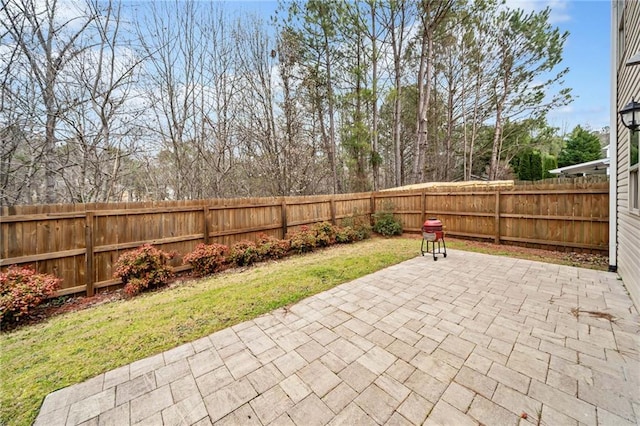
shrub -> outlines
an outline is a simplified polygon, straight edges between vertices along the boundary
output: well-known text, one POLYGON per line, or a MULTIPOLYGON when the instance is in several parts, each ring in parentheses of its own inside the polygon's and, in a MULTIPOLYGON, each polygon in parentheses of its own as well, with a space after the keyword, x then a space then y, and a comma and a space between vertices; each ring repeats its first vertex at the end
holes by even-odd
POLYGON ((125 285, 124 290, 126 294, 132 296, 151 286, 155 286, 165 284, 173 274, 172 269, 167 263, 174 255, 160 250, 149 244, 145 244, 137 249, 123 253, 118 259, 116 263, 116 270, 113 277, 120 278, 125 285))
POLYGON ((228 260, 238 266, 247 266, 252 264, 261 260, 256 243, 247 240, 243 240, 236 243, 231 246, 228 258, 228 260))
POLYGON ((10 316, 17 322, 21 316, 29 315, 31 310, 48 298, 52 296, 59 287, 62 280, 50 274, 40 274, 30 267, 21 267, 14 265, 8 268, 6 272, 0 273, 0 323, 5 322, 10 316))
POLYGON ((301 226, 299 231, 288 234, 287 238, 290 242, 290 246, 291 250, 299 254, 312 251, 317 245, 316 237, 316 233, 310 229, 306 226, 301 226))
POLYGON ((262 233, 258 235, 257 245, 258 253, 261 259, 279 259, 286 256, 290 249, 290 242, 287 240, 281 240, 271 236, 262 233))
POLYGON ((373 230, 378 233, 382 235, 387 237, 395 235, 401 235, 403 230, 401 222, 394 217, 393 212, 389 211, 382 211, 374 214, 374 223, 373 230))
POLYGON ((211 244, 209 245, 202 243, 197 245, 193 251, 184 256, 183 262, 191 264, 195 273, 200 276, 202 276, 220 271, 225 265, 227 261, 226 257, 229 251, 228 246, 220 244, 211 244))
POLYGON ((336 242, 341 244, 345 244, 354 242, 359 240, 357 233, 352 227, 348 226, 346 227, 341 227, 337 229, 336 236, 336 242))
POLYGON ((315 233, 316 245, 318 247, 325 247, 336 243, 336 227, 331 224, 327 222, 323 222, 312 225, 311 232, 315 233))
POLYGON ((366 216, 355 215, 353 216, 347 217, 342 220, 341 225, 346 228, 352 228, 356 235, 356 239, 353 241, 358 241, 370 238, 371 236, 372 229, 368 219, 366 216))

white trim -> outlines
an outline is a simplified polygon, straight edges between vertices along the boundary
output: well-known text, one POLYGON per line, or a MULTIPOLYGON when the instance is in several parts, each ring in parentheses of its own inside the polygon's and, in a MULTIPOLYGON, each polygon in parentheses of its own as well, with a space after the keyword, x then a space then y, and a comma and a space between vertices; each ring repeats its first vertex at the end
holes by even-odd
POLYGON ((637 160, 635 164, 631 164, 633 148, 640 142, 640 131, 636 131, 628 130, 629 140, 629 154, 628 181, 629 189, 628 204, 629 212, 636 216, 640 216, 640 209, 638 195, 640 184, 640 176, 639 174, 640 164, 637 160))
POLYGON ((610 161, 610 158, 605 158, 587 162, 555 169, 549 171, 549 173, 554 174, 603 174, 608 173, 608 169, 610 161))
POLYGON ((609 167, 610 178, 609 185, 609 268, 615 270, 617 267, 617 185, 618 181, 617 168, 617 158, 618 136, 617 127, 618 123, 617 90, 617 68, 618 60, 617 56, 618 48, 618 38, 619 21, 618 16, 619 8, 625 5, 621 2, 616 1, 612 2, 611 17, 612 22, 611 29, 611 41, 612 45, 610 63, 611 80, 610 101, 610 133, 609 156, 610 160, 609 167))

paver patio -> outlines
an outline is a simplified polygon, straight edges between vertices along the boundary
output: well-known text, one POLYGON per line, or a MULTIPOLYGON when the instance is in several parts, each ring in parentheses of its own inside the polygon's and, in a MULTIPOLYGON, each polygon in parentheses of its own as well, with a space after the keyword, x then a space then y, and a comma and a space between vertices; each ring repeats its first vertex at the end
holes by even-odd
POLYGON ((492 425, 633 425, 640 421, 640 318, 621 282, 612 273, 450 250, 447 258, 418 257, 309 298, 293 306, 241 324, 47 395, 35 424, 40 425, 125 425, 234 425, 411 424, 492 425))

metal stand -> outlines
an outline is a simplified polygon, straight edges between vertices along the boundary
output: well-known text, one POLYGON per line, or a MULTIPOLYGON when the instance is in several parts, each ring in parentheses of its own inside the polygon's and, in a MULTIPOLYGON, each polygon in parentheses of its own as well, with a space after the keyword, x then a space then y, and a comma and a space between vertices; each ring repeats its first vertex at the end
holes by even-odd
POLYGON ((422 257, 427 253, 432 253, 434 261, 438 261, 437 260, 436 254, 442 254, 446 259, 447 255, 446 250, 446 246, 444 238, 439 239, 434 241, 430 241, 424 238, 422 240, 421 249, 422 257), (432 245, 432 251, 429 250, 429 243, 433 244, 432 245), (436 242, 438 246, 438 248, 436 252, 436 242), (424 247, 426 241, 426 251, 424 247), (442 247, 440 246, 442 242, 442 247))

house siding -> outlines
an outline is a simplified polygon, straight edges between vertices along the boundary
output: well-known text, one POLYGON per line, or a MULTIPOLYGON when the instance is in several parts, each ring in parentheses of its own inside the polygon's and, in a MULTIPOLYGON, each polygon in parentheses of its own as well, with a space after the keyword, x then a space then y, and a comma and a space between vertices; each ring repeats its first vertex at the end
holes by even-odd
MULTIPOLYGON (((640 307, 640 212, 629 208, 630 203, 629 199, 630 131, 623 126, 620 118, 616 115, 617 144, 616 155, 617 167, 616 176, 617 192, 616 196, 617 222, 616 226, 617 246, 617 270, 636 305, 640 307)), ((640 1, 632 0, 617 3, 616 6, 622 10, 622 22, 618 18, 620 13, 612 12, 612 36, 616 37, 615 46, 625 46, 621 50, 616 49, 617 69, 616 77, 617 83, 614 88, 616 94, 615 111, 618 111, 632 99, 640 101, 640 65, 632 66, 625 66, 625 62, 632 56, 640 51, 640 1), (620 21, 624 29, 624 40, 620 40, 620 21)))

